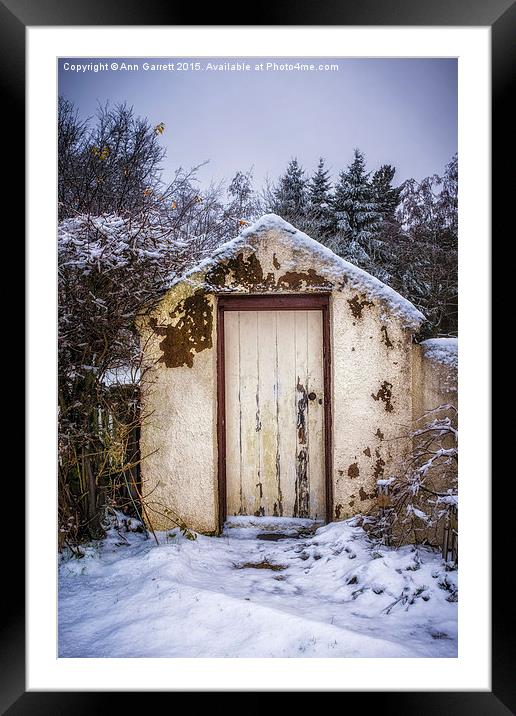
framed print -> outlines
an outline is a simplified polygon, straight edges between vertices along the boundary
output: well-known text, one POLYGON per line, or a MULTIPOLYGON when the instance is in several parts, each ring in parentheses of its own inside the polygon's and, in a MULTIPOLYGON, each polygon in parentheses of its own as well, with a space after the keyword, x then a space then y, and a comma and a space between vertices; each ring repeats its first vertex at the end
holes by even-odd
POLYGON ((510 115, 504 110, 513 63, 514 6, 505 1, 486 7, 364 2, 360 8, 268 9, 256 25, 224 24, 224 12, 195 27, 187 15, 149 2, 146 7, 70 3, 61 9, 6 0, 1 7, 5 85, 13 115, 22 124, 22 86, 27 96, 28 462, 26 495, 13 492, 12 505, 26 501, 26 603, 18 542, 18 575, 10 577, 2 652, 2 707, 6 713, 88 712, 128 691, 344 691, 403 712, 508 713, 514 704, 507 609, 502 595, 489 589, 504 572, 506 526, 489 513, 497 485, 489 480, 490 213, 499 222, 509 186, 497 177, 510 115), (457 528, 457 404, 461 434, 459 473, 461 520, 457 528))

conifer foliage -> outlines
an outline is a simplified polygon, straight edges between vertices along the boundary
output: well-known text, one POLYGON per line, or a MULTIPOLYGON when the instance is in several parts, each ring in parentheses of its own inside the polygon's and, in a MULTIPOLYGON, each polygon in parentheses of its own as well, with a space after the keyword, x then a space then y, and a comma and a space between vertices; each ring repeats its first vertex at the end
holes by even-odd
POLYGON ((285 173, 273 187, 264 192, 263 208, 278 214, 346 259, 366 270, 395 289, 414 303, 429 318, 421 336, 457 335, 457 194, 458 180, 457 155, 453 156, 442 176, 434 175, 419 181, 409 179, 399 185, 395 185, 396 167, 387 163, 372 171, 368 170, 364 153, 355 148, 350 164, 338 174, 334 185, 324 159, 320 158, 313 175, 309 177, 296 159, 290 160, 285 173))
POLYGON ((395 171, 395 167, 387 164, 381 166, 378 170, 374 172, 371 181, 371 185, 372 195, 383 221, 394 221, 395 215, 400 199, 401 188, 394 187, 392 183, 394 179, 395 171))
POLYGON ((331 230, 332 226, 332 204, 330 171, 325 168, 325 159, 320 157, 316 171, 308 182, 308 211, 312 221, 315 225, 321 236, 328 234, 331 230))
POLYGON ((381 216, 373 188, 370 181, 370 174, 366 171, 364 155, 356 148, 353 160, 346 170, 340 173, 336 187, 333 201, 336 230, 350 247, 357 246, 367 253, 371 252, 372 242, 379 227, 381 216))
POLYGON ((306 218, 307 210, 307 180, 305 172, 302 166, 298 162, 297 157, 290 160, 285 173, 279 180, 276 188, 274 189, 272 199, 272 210, 284 218, 288 221, 303 220, 306 218))

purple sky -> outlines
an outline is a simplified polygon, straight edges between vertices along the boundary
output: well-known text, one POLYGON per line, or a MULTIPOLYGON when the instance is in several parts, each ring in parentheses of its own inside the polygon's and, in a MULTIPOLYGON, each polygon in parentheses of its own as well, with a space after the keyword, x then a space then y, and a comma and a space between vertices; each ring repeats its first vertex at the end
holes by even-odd
MULTIPOLYGON (((337 63, 339 71, 285 72, 144 71, 142 66, 145 61, 156 63, 197 61, 193 58, 124 58, 125 62, 138 63, 140 71, 71 72, 63 69, 64 63, 112 62, 117 59, 64 58, 59 61, 59 92, 74 102, 83 116, 94 115, 98 103, 128 101, 138 115, 147 116, 152 123, 164 122, 167 127, 161 139, 167 150, 166 173, 181 165, 186 168, 210 159, 199 175, 203 183, 232 177, 238 169, 245 171, 253 165, 256 186, 260 187, 267 175, 274 179, 283 172, 290 158, 297 156, 303 166, 311 172, 322 154, 334 176, 350 162, 355 146, 365 153, 369 170, 387 162, 397 167, 396 183, 410 177, 419 179, 434 173, 441 173, 457 148, 457 59, 348 59, 312 58, 298 60, 307 63, 337 63)), ((236 62, 237 58, 196 58, 203 63, 236 62)), ((253 66, 271 58, 238 59, 253 66)), ((275 58, 276 62, 296 62, 291 58, 275 58)))

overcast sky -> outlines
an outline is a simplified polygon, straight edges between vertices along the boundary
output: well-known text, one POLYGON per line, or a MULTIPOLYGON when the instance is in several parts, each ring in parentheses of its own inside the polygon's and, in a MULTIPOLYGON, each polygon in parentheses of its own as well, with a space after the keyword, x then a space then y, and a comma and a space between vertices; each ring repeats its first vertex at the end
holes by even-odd
MULTIPOLYGON (((434 173, 442 173, 445 165, 457 150, 457 61, 453 59, 298 59, 304 63, 338 64, 338 71, 293 72, 254 70, 256 64, 274 61, 269 58, 238 59, 251 65, 251 71, 145 71, 143 63, 202 62, 203 68, 208 63, 236 62, 235 58, 135 58, 116 59, 64 58, 59 61, 59 93, 74 101, 83 117, 93 115, 98 104, 128 102, 138 115, 145 116, 154 124, 164 121, 166 129, 161 139, 167 150, 165 169, 169 172, 181 165, 186 168, 210 160, 200 173, 203 183, 232 177, 236 171, 254 167, 255 183, 259 188, 267 175, 274 179, 281 174, 290 158, 297 156, 304 167, 312 172, 322 154, 334 176, 350 162, 355 146, 365 153, 369 170, 388 162, 396 167, 398 183, 409 177, 419 179, 434 173), (78 72, 64 69, 65 65, 114 62, 138 64, 139 71, 110 70, 78 72)), ((276 64, 297 61, 275 58, 276 64)))

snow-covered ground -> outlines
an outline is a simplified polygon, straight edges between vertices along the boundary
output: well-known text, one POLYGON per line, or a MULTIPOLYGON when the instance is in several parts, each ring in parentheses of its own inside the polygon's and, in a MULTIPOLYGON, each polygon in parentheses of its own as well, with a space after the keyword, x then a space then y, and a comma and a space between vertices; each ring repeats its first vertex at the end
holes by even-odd
POLYGON ((191 541, 177 531, 157 534, 160 544, 139 534, 111 528, 106 539, 82 548, 85 556, 79 559, 64 554, 60 560, 59 609, 59 657, 457 657, 457 571, 446 569, 438 553, 425 548, 404 547, 397 550, 372 543, 354 519, 310 530, 310 521, 241 518, 229 522, 222 537, 199 536, 191 541), (276 541, 257 537, 264 533, 272 537, 279 530, 290 535, 276 541))

